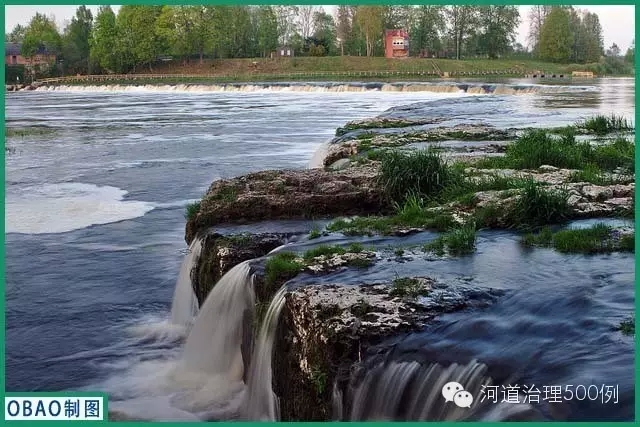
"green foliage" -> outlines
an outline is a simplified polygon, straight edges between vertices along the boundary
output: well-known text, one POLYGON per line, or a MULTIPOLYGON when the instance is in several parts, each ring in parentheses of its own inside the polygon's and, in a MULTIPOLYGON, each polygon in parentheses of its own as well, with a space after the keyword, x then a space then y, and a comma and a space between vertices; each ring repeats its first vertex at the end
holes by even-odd
POLYGON ((448 185, 452 185, 452 181, 459 178, 446 164, 440 155, 434 149, 429 149, 406 153, 397 151, 386 152, 382 157, 378 180, 388 198, 396 202, 403 202, 408 195, 413 195, 417 197, 435 197, 448 185))
MULTIPOLYGON (((570 130, 558 135, 551 134, 544 130, 531 130, 520 137, 512 144, 507 147, 505 156, 482 159, 476 163, 476 167, 485 168, 535 169, 543 165, 549 165, 563 168, 580 169, 590 166, 610 170, 621 167, 633 170, 635 155, 635 145, 630 141, 623 138, 617 138, 613 143, 594 146, 587 142, 577 142, 574 135, 570 130)), ((620 121, 615 124, 621 126, 620 121)))
POLYGON ((621 131, 628 131, 633 129, 632 125, 626 118, 612 114, 611 116, 597 115, 586 120, 583 123, 578 125, 598 135, 605 135, 612 132, 621 131))
POLYGON ((456 256, 469 254, 474 252, 476 239, 476 228, 475 223, 469 223, 453 229, 423 247, 424 251, 431 251, 437 254, 443 254, 446 248, 450 255, 456 256))
POLYGON ((347 248, 347 252, 354 253, 359 253, 363 251, 364 249, 363 245, 359 243, 351 243, 347 248))
POLYGON ((91 12, 85 5, 78 7, 75 15, 68 26, 64 35, 63 55, 65 68, 68 73, 87 73, 89 69, 90 46, 89 41, 91 34, 93 23, 93 16, 91 12))
POLYGON ((428 296, 429 290, 422 281, 416 278, 404 277, 396 277, 393 281, 392 288, 389 294, 392 296, 403 297, 416 298, 420 296, 428 296))
POLYGON ((62 45, 61 37, 54 21, 43 14, 36 13, 25 30, 21 50, 22 55, 26 57, 31 57, 39 52, 40 50, 45 49, 52 54, 56 54, 60 53, 62 45))
POLYGON ((321 231, 317 228, 313 228, 315 229, 312 229, 308 237, 310 240, 318 238, 322 235, 321 231))
POLYGON ((316 247, 305 252, 303 256, 304 260, 308 262, 312 260, 313 258, 321 256, 325 256, 329 257, 333 255, 340 255, 344 254, 348 251, 339 246, 321 245, 316 247))
POLYGON ((529 180, 527 184, 521 191, 520 196, 508 214, 508 220, 513 226, 526 228, 549 224, 560 223, 564 222, 570 215, 571 209, 568 203, 569 193, 563 190, 548 189, 533 180, 529 180))
POLYGON ((551 11, 546 17, 540 29, 540 36, 538 48, 539 55, 542 59, 554 62, 568 62, 572 53, 572 48, 574 41, 574 35, 571 29, 571 20, 569 11, 561 7, 553 7, 551 11))
POLYGON ((528 234, 523 237, 522 243, 527 246, 535 246, 552 247, 560 252, 567 253, 582 253, 586 254, 607 253, 617 251, 621 251, 634 252, 634 234, 618 237, 615 235, 612 228, 602 223, 598 223, 589 228, 581 229, 569 229, 563 230, 553 233, 550 228, 546 227, 538 234, 528 234))
POLYGON ((101 6, 98 11, 89 42, 91 60, 98 64, 99 67, 106 71, 118 72, 122 71, 120 67, 120 60, 118 50, 118 35, 116 25, 116 16, 110 6, 101 6))
POLYGON ((317 395, 322 395, 326 389, 327 374, 316 368, 313 368, 311 374, 311 380, 314 385, 317 395))
POLYGON ((301 272, 305 265, 297 261, 297 257, 294 253, 286 252, 282 252, 275 255, 268 260, 265 265, 265 284, 271 289, 291 279, 301 272))
POLYGON ((186 210, 185 217, 188 220, 194 220, 200 209, 201 203, 200 201, 196 201, 198 202, 191 203, 186 206, 186 210))
POLYGON ((631 318, 621 322, 617 329, 623 334, 625 335, 629 335, 630 336, 635 335, 635 315, 631 318))

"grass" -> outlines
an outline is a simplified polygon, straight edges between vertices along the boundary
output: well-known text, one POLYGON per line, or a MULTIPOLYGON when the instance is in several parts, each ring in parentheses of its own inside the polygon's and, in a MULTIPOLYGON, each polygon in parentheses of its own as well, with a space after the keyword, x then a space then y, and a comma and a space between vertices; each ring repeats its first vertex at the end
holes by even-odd
POLYGON ((321 256, 325 256, 329 257, 333 255, 340 255, 344 254, 348 251, 339 246, 321 245, 307 251, 303 255, 303 259, 308 262, 317 257, 321 256))
POLYGON ((521 241, 525 246, 535 246, 552 247, 560 252, 567 253, 578 253, 587 254, 608 253, 616 251, 634 252, 634 235, 626 235, 616 238, 613 234, 613 228, 601 223, 598 223, 589 228, 581 229, 572 229, 562 230, 555 233, 548 227, 543 228, 538 234, 528 234, 523 237, 521 241))
POLYGON ((353 243, 349 245, 347 249, 347 252, 354 253, 359 253, 363 252, 364 248, 364 247, 362 244, 358 243, 353 243))
POLYGON ((406 277, 396 277, 393 281, 392 288, 389 294, 392 296, 416 298, 420 296, 428 296, 428 289, 423 282, 418 279, 414 278, 406 277))
POLYGON ((200 209, 201 202, 197 200, 197 202, 187 204, 186 208, 185 217, 188 221, 194 220, 200 209))
POLYGON ((598 167, 592 164, 589 164, 581 170, 575 172, 570 175, 569 180, 571 182, 586 182, 598 185, 603 185, 603 186, 616 184, 621 182, 621 181, 612 177, 605 175, 603 171, 598 167))
POLYGON ((635 335, 635 316, 631 317, 631 318, 621 322, 617 329, 622 333, 622 334, 632 336, 630 335, 635 335))
POLYGON ((520 193, 520 196, 507 214, 508 225, 519 228, 529 228, 549 224, 561 223, 567 220, 571 213, 571 209, 568 203, 569 194, 567 191, 559 189, 548 189, 531 179, 529 179, 520 193))
POLYGON ((444 254, 445 250, 446 249, 450 255, 457 256, 473 253, 475 249, 476 235, 476 230, 475 223, 469 223, 449 231, 423 247, 424 251, 431 251, 440 255, 444 254))
POLYGON ((310 240, 318 238, 322 235, 321 231, 317 228, 313 228, 310 233, 308 237, 309 239, 310 240))
POLYGON ((297 258, 296 254, 289 252, 282 252, 275 255, 268 260, 265 265, 265 283, 270 289, 291 279, 301 272, 304 267, 304 265, 296 260, 297 258))
POLYGON ((214 200, 220 200, 226 202, 232 202, 236 200, 237 198, 237 191, 235 188, 231 187, 224 187, 218 191, 213 197, 214 200))
POLYGON ((621 131, 628 131, 633 129, 632 124, 623 117, 614 114, 610 116, 598 115, 587 119, 582 123, 578 124, 578 126, 598 135, 605 135, 609 133, 621 131))
POLYGON ((559 134, 555 134, 543 129, 537 129, 528 131, 507 147, 504 157, 491 157, 479 160, 474 166, 482 168, 536 169, 543 165, 549 165, 561 168, 582 169, 590 165, 606 170, 611 170, 621 167, 633 171, 635 166, 635 144, 627 139, 620 137, 611 143, 594 146, 587 142, 576 142, 574 131, 567 131, 559 134))
POLYGON ((452 168, 448 167, 437 150, 429 149, 410 152, 403 152, 395 151, 385 152, 381 159, 381 165, 378 180, 387 198, 397 203, 401 203, 410 196, 431 198, 438 195, 445 187, 451 185, 453 180, 459 179, 459 175, 454 173, 452 168))

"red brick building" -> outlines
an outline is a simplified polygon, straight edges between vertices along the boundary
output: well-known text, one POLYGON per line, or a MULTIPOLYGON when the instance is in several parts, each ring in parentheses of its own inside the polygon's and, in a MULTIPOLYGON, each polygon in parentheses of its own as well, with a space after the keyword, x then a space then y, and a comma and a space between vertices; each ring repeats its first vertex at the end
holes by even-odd
POLYGON ((395 30, 385 30, 385 58, 405 58, 409 56, 409 35, 407 31, 400 29, 395 30))
POLYGON ((15 43, 5 42, 5 65, 48 65, 56 63, 56 55, 47 51, 45 48, 40 48, 32 58, 25 58, 21 53, 21 43, 15 43))

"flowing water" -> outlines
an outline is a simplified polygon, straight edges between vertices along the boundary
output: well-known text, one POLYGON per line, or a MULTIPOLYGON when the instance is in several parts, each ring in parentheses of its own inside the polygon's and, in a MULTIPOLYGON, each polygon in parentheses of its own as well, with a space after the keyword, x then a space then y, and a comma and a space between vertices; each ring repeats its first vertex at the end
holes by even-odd
MULTIPOLYGON (((49 133, 8 139, 6 157, 6 387, 8 391, 88 389, 109 391, 115 409, 155 419, 278 419, 277 398, 270 391, 270 355, 281 299, 275 298, 266 323, 252 352, 246 348, 242 330, 254 297, 248 266, 240 263, 218 283, 196 317, 188 272, 199 251, 199 240, 184 253, 184 207, 200 197, 213 181, 266 168, 305 168, 319 147, 345 122, 382 114, 404 117, 433 116, 444 118, 443 124, 486 123, 501 127, 566 125, 595 113, 634 115, 634 80, 609 78, 580 85, 530 85, 517 81, 487 88, 474 83, 446 89, 414 85, 344 86, 329 90, 320 85, 259 86, 209 89, 107 87, 6 94, 7 127, 44 126, 49 133), (184 326, 194 323, 187 337, 184 326)), ((397 338, 383 365, 370 369, 369 382, 411 391, 428 376, 433 366, 474 366, 472 360, 522 373, 520 380, 537 386, 598 384, 618 387, 616 404, 573 399, 568 405, 569 419, 633 420, 633 341, 613 329, 634 310, 633 255, 568 256, 544 249, 523 252, 513 234, 496 232, 480 235, 477 255, 450 261, 414 254, 401 263, 384 260, 365 272, 341 271, 321 280, 355 283, 391 279, 395 273, 435 276, 443 281, 460 281, 475 286, 503 289, 507 295, 483 312, 447 314, 420 333, 397 338)), ((365 408, 381 396, 359 396, 336 390, 349 403, 339 407, 344 419, 401 418, 392 398, 374 411, 365 408)), ((424 233, 411 237, 358 239, 384 250, 385 246, 421 244, 436 235, 424 233)), ((345 244, 352 241, 337 234, 309 242, 303 238, 288 246, 295 251, 324 242, 345 244)), ((292 222, 278 222, 240 227, 236 230, 292 230, 292 222)), ((497 406, 483 419, 503 418, 497 406)), ((300 232, 308 231, 312 225, 303 222, 300 232)))

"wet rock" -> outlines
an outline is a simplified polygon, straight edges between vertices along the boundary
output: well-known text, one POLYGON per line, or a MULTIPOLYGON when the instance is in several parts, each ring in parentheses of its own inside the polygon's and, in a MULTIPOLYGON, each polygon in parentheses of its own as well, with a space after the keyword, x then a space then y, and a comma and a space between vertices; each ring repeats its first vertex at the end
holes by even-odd
POLYGON ((329 166, 329 169, 334 170, 342 170, 347 168, 350 164, 350 160, 347 158, 342 158, 329 166))
POLYGON ((371 129, 394 128, 400 128, 412 126, 416 126, 436 123, 443 120, 439 118, 423 119, 404 119, 392 118, 376 117, 376 118, 353 121, 349 122, 343 127, 336 129, 336 136, 341 136, 358 129, 371 129))
POLYGON ((233 267, 241 262, 264 256, 274 249, 286 243, 291 234, 276 233, 244 234, 226 236, 216 233, 209 233, 203 240, 201 253, 191 274, 193 287, 200 306, 213 287, 222 276, 233 267))
POLYGON ((440 314, 472 307, 483 307, 493 302, 501 293, 497 291, 474 289, 460 285, 449 285, 441 284, 430 278, 417 278, 428 284, 428 296, 414 299, 392 296, 393 283, 383 283, 367 285, 310 285, 296 288, 287 294, 275 349, 274 366, 274 390, 280 398, 282 421, 302 420, 317 421, 329 420, 331 416, 331 387, 335 380, 344 386, 349 380, 350 369, 363 358, 367 349, 393 336, 420 329, 440 314))
POLYGON ((198 231, 223 222, 246 222, 277 219, 306 218, 317 218, 344 215, 372 214, 384 212, 391 208, 383 199, 381 190, 376 183, 376 168, 360 166, 336 172, 319 169, 293 170, 276 170, 254 173, 231 179, 217 181, 210 188, 200 204, 199 212, 187 222, 185 239, 189 244, 198 231))

